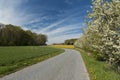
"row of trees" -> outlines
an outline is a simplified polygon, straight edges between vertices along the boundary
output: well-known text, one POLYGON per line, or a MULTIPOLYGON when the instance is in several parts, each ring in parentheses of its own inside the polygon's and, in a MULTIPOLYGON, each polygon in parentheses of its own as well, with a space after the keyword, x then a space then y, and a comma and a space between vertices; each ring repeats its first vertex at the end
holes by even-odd
POLYGON ((74 45, 74 43, 75 43, 77 39, 69 39, 65 40, 64 44, 67 45, 74 45))
POLYGON ((92 5, 92 11, 88 13, 87 24, 88 27, 81 38, 75 43, 75 46, 83 49, 90 52, 94 53, 97 59, 101 60, 105 60, 111 65, 115 67, 120 71, 120 0, 93 0, 92 5))
POLYGON ((18 26, 15 26, 10 24, 8 25, 7 25, 3 28, 0 29, 0 46, 25 46, 40 45, 46 45, 47 40, 47 36, 43 34, 38 34, 34 33, 29 30, 27 30, 25 31, 18 26))

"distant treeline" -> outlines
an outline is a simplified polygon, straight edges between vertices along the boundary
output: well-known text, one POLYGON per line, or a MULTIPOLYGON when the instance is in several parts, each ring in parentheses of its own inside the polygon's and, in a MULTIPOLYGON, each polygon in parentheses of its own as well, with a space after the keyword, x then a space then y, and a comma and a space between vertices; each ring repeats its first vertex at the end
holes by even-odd
POLYGON ((8 25, 4 26, 6 27, 0 28, 0 46, 35 46, 42 45, 46 45, 47 40, 47 36, 43 34, 39 34, 31 32, 30 30, 26 30, 26 31, 22 29, 18 26, 15 26, 10 24, 8 25))
POLYGON ((76 38, 74 39, 68 39, 63 42, 65 43, 53 43, 53 45, 74 45, 74 43, 79 39, 76 38))
POLYGON ((67 45, 74 45, 74 43, 75 43, 77 39, 69 39, 65 40, 64 44, 67 45))

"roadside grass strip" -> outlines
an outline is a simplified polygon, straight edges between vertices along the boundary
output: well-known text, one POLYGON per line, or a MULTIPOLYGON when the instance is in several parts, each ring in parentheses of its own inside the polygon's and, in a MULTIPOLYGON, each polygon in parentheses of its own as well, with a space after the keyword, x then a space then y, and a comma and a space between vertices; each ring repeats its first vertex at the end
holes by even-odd
POLYGON ((81 54, 86 65, 88 72, 89 72, 90 80, 120 80, 120 74, 111 69, 107 63, 98 61, 90 55, 86 55, 88 54, 84 51, 79 49, 77 49, 81 54))

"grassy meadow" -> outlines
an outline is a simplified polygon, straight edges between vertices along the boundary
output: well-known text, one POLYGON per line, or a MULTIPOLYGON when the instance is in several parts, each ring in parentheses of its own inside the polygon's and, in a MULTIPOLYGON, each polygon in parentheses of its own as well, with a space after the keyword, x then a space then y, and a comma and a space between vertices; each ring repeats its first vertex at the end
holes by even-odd
POLYGON ((24 47, 0 47, 0 76, 5 76, 3 75, 8 74, 15 71, 25 67, 26 66, 28 66, 44 60, 57 55, 65 51, 62 49, 55 48, 51 47, 45 47, 41 46, 43 47, 37 46, 30 46, 26 47, 22 46, 24 47))
POLYGON ((60 48, 65 48, 70 49, 74 49, 74 45, 51 45, 51 47, 60 48))
POLYGON ((90 55, 87 55, 86 52, 85 52, 82 50, 77 50, 80 51, 81 54, 86 65, 88 72, 89 72, 90 80, 120 80, 120 75, 109 67, 105 62, 102 62, 98 61, 90 55))

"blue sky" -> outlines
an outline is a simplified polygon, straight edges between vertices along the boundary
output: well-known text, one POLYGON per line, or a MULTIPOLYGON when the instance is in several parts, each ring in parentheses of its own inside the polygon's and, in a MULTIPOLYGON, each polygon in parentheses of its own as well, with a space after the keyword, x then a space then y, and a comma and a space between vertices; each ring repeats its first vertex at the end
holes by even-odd
POLYGON ((42 33, 47 35, 48 37, 48 43, 59 43, 64 42, 64 40, 72 38, 79 38, 82 33, 81 28, 85 26, 85 17, 87 14, 87 10, 90 10, 91 0, 0 0, 0 23, 17 25, 22 27, 22 28, 26 30, 30 30, 39 34, 42 33))

